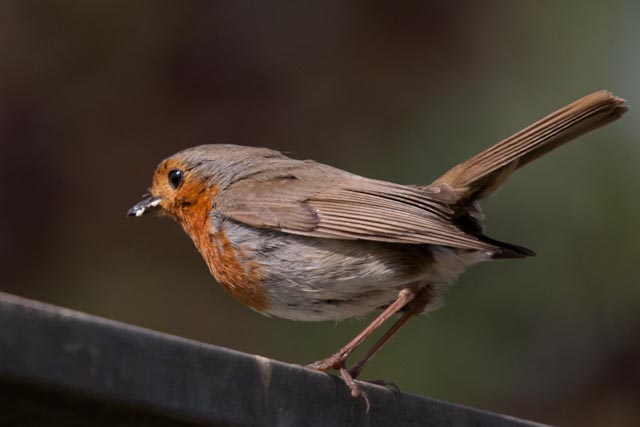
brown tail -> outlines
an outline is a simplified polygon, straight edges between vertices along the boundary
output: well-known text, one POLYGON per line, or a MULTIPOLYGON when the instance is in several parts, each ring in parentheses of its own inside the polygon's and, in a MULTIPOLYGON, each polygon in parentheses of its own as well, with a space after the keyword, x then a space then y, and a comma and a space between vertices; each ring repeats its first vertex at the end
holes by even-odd
POLYGON ((514 172, 530 162, 581 135, 613 122, 622 116, 628 109, 624 99, 616 97, 606 91, 598 91, 582 98, 557 111, 451 169, 435 181, 432 185, 447 185, 451 187, 458 201, 462 205, 486 197, 496 192, 509 177, 514 172))

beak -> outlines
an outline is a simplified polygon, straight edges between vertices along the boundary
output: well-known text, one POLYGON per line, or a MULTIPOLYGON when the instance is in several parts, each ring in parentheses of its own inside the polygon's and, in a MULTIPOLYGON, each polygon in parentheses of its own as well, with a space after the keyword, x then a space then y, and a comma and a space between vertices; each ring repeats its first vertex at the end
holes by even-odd
POLYGON ((162 198, 154 196, 152 196, 141 201, 128 210, 127 215, 132 216, 139 217, 148 212, 156 210, 162 201, 162 198))

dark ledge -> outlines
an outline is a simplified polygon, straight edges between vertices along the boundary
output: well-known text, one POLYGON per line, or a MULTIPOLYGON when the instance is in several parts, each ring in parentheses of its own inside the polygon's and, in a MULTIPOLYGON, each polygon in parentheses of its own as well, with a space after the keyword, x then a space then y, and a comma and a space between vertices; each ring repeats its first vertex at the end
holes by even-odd
POLYGON ((212 425, 336 426, 343 425, 414 426, 541 426, 538 424, 405 393, 397 394, 382 387, 364 386, 371 400, 371 411, 366 415, 363 399, 352 399, 343 383, 335 377, 275 361, 165 334, 6 294, 0 292, 0 424, 26 426, 167 426, 212 425))

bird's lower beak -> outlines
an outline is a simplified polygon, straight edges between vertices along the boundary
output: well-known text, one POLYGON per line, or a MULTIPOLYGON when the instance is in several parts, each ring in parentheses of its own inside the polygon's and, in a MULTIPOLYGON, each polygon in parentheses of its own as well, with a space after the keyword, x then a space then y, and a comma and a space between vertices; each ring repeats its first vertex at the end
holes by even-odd
POLYGON ((154 196, 152 196, 141 201, 135 205, 130 209, 128 211, 127 215, 132 216, 139 217, 146 213, 156 210, 162 201, 162 198, 154 196))

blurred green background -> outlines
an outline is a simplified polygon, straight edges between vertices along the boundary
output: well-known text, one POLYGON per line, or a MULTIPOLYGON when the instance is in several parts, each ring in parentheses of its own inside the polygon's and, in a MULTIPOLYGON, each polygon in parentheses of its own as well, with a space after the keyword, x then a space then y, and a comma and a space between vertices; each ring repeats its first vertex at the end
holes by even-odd
MULTIPOLYGON (((188 146, 214 142, 266 146, 372 177, 406 183, 427 183, 453 165, 584 94, 606 87, 640 109, 640 2, 574 1, 558 2, 327 2, 5 1, 0 4, 0 168, 2 290, 142 326, 289 362, 307 363, 330 354, 366 325, 368 319, 331 323, 302 323, 264 318, 234 301, 214 282, 192 244, 175 223, 158 219, 130 220, 124 215, 146 190, 158 161, 188 146)), ((589 135, 534 164, 515 176, 498 196, 484 203, 490 236, 536 249, 538 258, 483 264, 466 273, 449 292, 446 306, 427 317, 416 318, 372 363, 362 378, 393 380, 406 391, 554 424, 623 426, 640 425, 640 288, 637 277, 640 248, 640 155, 638 109, 632 109, 620 122, 589 135)))

